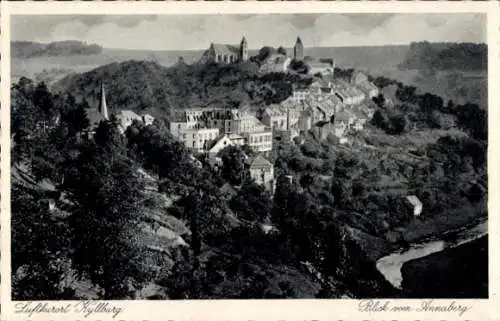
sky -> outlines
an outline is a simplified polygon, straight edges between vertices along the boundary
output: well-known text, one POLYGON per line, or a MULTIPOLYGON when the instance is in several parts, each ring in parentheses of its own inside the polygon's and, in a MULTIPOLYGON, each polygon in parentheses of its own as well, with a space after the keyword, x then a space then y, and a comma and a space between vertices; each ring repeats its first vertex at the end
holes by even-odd
POLYGON ((299 35, 305 46, 312 47, 371 46, 405 44, 415 41, 444 42, 486 42, 486 16, 482 14, 462 13, 456 14, 336 14, 273 14, 239 15, 152 15, 145 16, 133 15, 66 15, 12 16, 11 40, 39 41, 43 43, 65 40, 77 40, 98 44, 107 48, 154 50, 195 50, 206 49, 211 42, 238 44, 244 35, 251 49, 258 49, 264 45, 292 47, 299 35))

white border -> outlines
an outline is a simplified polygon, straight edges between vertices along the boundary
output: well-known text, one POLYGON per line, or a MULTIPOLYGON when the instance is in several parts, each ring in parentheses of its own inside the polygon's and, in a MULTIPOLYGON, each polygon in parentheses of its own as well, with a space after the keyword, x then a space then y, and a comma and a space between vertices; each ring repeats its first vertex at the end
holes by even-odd
MULTIPOLYGON (((485 2, 378 2, 251 2, 28 2, 1 2, 1 48, 2 52, 1 67, 1 178, 1 273, 2 277, 1 292, 1 320, 108 320, 111 316, 97 315, 86 318, 81 315, 34 315, 30 318, 24 315, 13 315, 14 304, 10 302, 10 157, 10 113, 10 42, 9 23, 11 14, 134 14, 178 14, 291 13, 326 13, 330 12, 345 13, 448 13, 475 12, 488 14, 489 76, 489 139, 488 168, 489 182, 498 182, 500 164, 497 155, 497 135, 498 113, 500 88, 499 75, 499 46, 500 40, 499 5, 497 1, 485 2)), ((358 313, 358 300, 233 300, 203 301, 108 301, 112 304, 125 310, 114 320, 303 320, 500 320, 498 289, 500 270, 497 257, 500 253, 498 193, 494 183, 489 185, 489 214, 490 300, 453 300, 458 304, 471 305, 472 309, 462 316, 452 313, 401 312, 397 313, 358 313)), ((421 300, 390 300, 391 304, 419 306, 421 300)), ((452 300, 435 300, 435 303, 449 304, 452 300)))

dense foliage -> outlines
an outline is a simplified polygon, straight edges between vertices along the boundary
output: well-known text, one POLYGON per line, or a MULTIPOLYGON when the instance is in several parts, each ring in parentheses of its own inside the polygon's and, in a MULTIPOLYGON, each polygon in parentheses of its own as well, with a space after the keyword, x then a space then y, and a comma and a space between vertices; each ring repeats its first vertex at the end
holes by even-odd
POLYGON ((52 42, 47 44, 25 41, 14 41, 11 43, 12 53, 12 57, 17 58, 30 58, 41 57, 60 56, 83 55, 92 55, 102 53, 102 47, 95 44, 88 44, 78 41, 66 41, 52 42))
MULTIPOLYGON (((23 78, 12 87, 12 146, 13 176, 12 223, 13 297, 17 299, 44 299, 90 297, 77 291, 74 284, 90 283, 95 290, 95 297, 106 299, 143 298, 139 290, 151 283, 161 286, 163 297, 175 299, 254 298, 288 298, 393 297, 399 295, 376 269, 375 260, 407 241, 431 236, 482 215, 486 193, 486 158, 487 140, 486 113, 474 104, 456 105, 430 93, 419 94, 416 88, 382 77, 373 80, 379 87, 396 86, 396 104, 382 94, 373 99, 378 109, 366 131, 353 134, 353 146, 347 149, 332 138, 320 141, 309 133, 302 133, 297 142, 277 141, 272 157, 277 183, 273 193, 252 181, 246 176, 245 148, 228 147, 220 152, 221 167, 215 170, 203 156, 198 159, 170 134, 161 116, 151 126, 135 121, 122 135, 114 119, 99 124, 92 139, 84 135, 90 125, 85 113, 96 106, 100 80, 115 79, 106 84, 109 105, 138 111, 147 109, 156 115, 167 116, 171 110, 182 107, 217 105, 239 107, 248 103, 261 105, 284 100, 292 93, 293 85, 307 85, 312 80, 300 74, 301 66, 297 63, 297 73, 258 74, 258 56, 250 62, 224 66, 210 63, 187 65, 181 61, 170 69, 153 63, 132 61, 104 66, 87 73, 64 79, 55 95, 43 84, 23 78), (152 257, 149 250, 158 240, 144 238, 141 228, 153 216, 171 217, 187 227, 188 232, 178 233, 185 244, 152 257), (149 179, 158 184, 155 192, 171 200, 170 205, 162 207, 151 201, 146 186, 149 179), (426 211, 418 220, 403 198, 409 194, 418 195, 426 211), (34 177, 34 185, 48 182, 54 187, 50 190, 26 186, 20 170, 34 177), (430 135, 439 130, 439 135, 414 143, 422 133, 430 135), (59 200, 56 212, 47 203, 50 198, 59 200)), ((340 71, 339 77, 349 78, 353 70, 340 71)), ((272 50, 263 48, 258 55, 268 56, 272 50)))
POLYGON ((259 73, 259 67, 257 62, 250 62, 228 65, 221 65, 214 63, 177 64, 169 68, 164 67, 154 62, 138 61, 128 61, 120 63, 115 63, 103 66, 86 73, 68 76, 54 85, 55 90, 71 92, 79 102, 86 98, 92 107, 97 107, 101 83, 104 83, 107 93, 108 104, 111 108, 141 111, 146 109, 155 116, 164 116, 177 108, 213 106, 237 107, 252 104, 263 104, 276 103, 288 98, 291 94, 293 83, 304 84, 311 84, 311 79, 303 76, 280 73, 263 75, 259 73))

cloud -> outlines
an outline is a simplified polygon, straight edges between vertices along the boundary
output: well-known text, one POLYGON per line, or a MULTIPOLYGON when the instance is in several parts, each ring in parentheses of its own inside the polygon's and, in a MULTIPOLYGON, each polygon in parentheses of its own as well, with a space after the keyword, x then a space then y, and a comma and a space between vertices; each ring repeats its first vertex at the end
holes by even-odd
POLYGON ((477 14, 298 14, 292 15, 274 14, 247 15, 152 15, 148 16, 128 15, 34 16, 18 16, 13 18, 13 27, 12 38, 18 40, 28 40, 46 42, 73 39, 96 43, 111 48, 148 49, 161 50, 190 50, 207 48, 210 42, 239 43, 242 36, 247 37, 250 48, 259 48, 265 45, 292 47, 297 36, 301 37, 306 46, 346 46, 400 44, 406 44, 412 41, 461 41, 486 42, 485 15, 477 14))

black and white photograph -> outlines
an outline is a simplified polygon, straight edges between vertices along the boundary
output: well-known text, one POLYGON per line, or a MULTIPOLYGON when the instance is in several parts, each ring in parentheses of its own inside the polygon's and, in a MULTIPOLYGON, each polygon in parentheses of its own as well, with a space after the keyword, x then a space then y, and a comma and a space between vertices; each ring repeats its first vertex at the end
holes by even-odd
POLYGON ((42 14, 10 16, 10 285, 12 301, 108 300, 333 299, 489 299, 488 246, 488 38, 486 13, 364 13, 138 14, 42 14))

